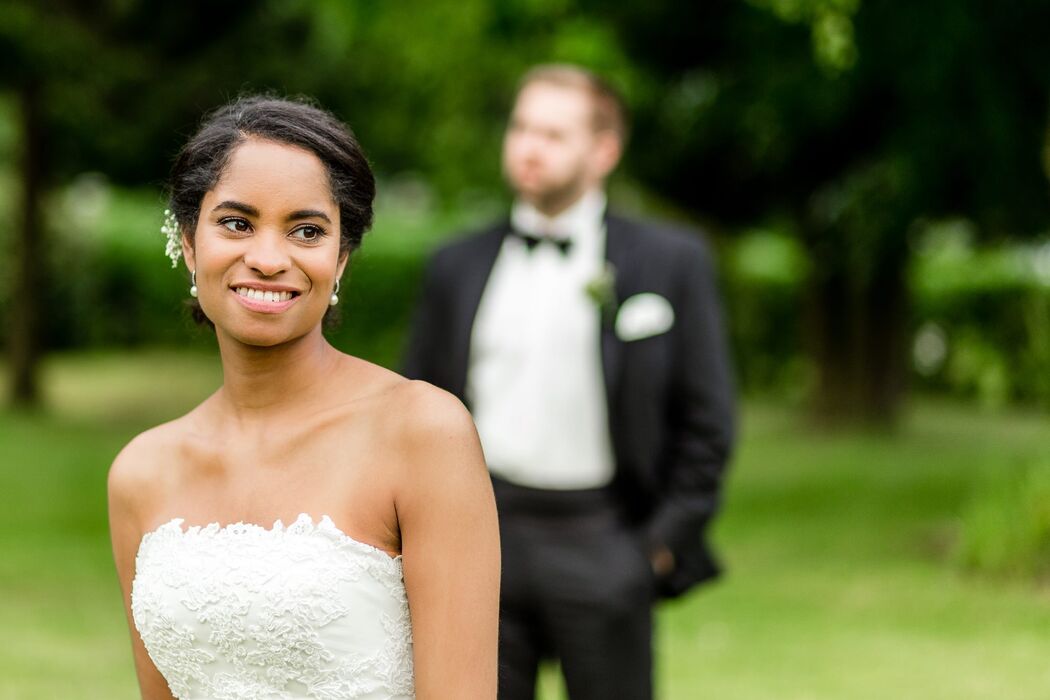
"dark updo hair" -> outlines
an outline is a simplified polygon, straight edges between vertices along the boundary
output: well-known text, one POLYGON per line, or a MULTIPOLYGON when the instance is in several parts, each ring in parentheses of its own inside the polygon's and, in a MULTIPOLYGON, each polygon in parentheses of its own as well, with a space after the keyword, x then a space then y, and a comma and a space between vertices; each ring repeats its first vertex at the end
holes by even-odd
POLYGON ((225 169, 234 150, 248 139, 254 137, 302 148, 316 155, 325 166, 332 194, 340 213, 340 254, 348 254, 357 249, 365 232, 371 227, 373 216, 372 204, 375 194, 375 180, 366 157, 351 130, 330 113, 302 99, 291 100, 258 95, 242 97, 206 116, 200 128, 179 153, 171 170, 169 207, 181 229, 193 243, 201 204, 206 193, 215 187, 225 169))

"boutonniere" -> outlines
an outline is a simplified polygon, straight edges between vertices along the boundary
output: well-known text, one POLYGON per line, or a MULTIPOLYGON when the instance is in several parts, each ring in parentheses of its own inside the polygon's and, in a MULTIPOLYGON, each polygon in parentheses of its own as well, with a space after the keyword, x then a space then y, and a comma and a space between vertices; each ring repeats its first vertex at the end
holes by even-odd
POLYGON ((585 292, 592 301, 598 308, 601 314, 603 324, 610 324, 615 317, 617 309, 617 300, 615 288, 616 278, 616 268, 607 260, 600 272, 585 285, 585 292))

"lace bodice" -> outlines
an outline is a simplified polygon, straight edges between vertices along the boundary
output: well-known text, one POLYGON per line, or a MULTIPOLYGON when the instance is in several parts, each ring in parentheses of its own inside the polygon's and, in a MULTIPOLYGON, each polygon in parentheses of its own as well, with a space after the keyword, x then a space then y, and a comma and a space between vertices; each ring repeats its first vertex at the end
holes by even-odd
POLYGON ((222 527, 217 524, 183 530, 183 519, 175 519, 144 535, 137 556, 131 604, 133 619, 151 658, 179 700, 397 699, 414 698, 410 620, 400 560, 343 534, 326 515, 316 524, 304 513, 288 528, 278 520, 271 529, 240 523, 222 527))

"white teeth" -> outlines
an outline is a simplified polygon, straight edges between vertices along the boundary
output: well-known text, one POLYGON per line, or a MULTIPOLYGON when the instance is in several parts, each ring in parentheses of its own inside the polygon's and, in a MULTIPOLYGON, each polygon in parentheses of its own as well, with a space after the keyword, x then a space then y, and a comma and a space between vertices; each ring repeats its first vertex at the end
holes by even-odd
POLYGON ((293 293, 286 291, 267 291, 246 287, 238 287, 233 290, 240 296, 253 300, 273 303, 286 301, 292 299, 293 293))

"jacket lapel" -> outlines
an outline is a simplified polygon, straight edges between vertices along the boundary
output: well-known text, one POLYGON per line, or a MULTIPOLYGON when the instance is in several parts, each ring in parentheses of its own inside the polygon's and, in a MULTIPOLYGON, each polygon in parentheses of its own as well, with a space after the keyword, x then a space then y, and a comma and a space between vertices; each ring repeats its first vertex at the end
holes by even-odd
POLYGON ((456 287, 459 293, 456 303, 455 328, 451 336, 454 341, 453 355, 455 363, 455 394, 465 401, 465 390, 473 325, 483 292, 506 234, 509 230, 509 223, 506 222, 493 228, 473 242, 467 262, 460 271, 461 283, 456 287))
MULTIPOLYGON (((606 215, 606 261, 614 268, 616 300, 617 306, 627 295, 628 286, 627 278, 631 271, 630 260, 635 241, 629 222, 612 215, 606 215)), ((601 333, 601 353, 610 421, 615 415, 614 410, 618 393, 623 359, 623 343, 615 336, 615 312, 608 321, 603 322, 601 333)))

